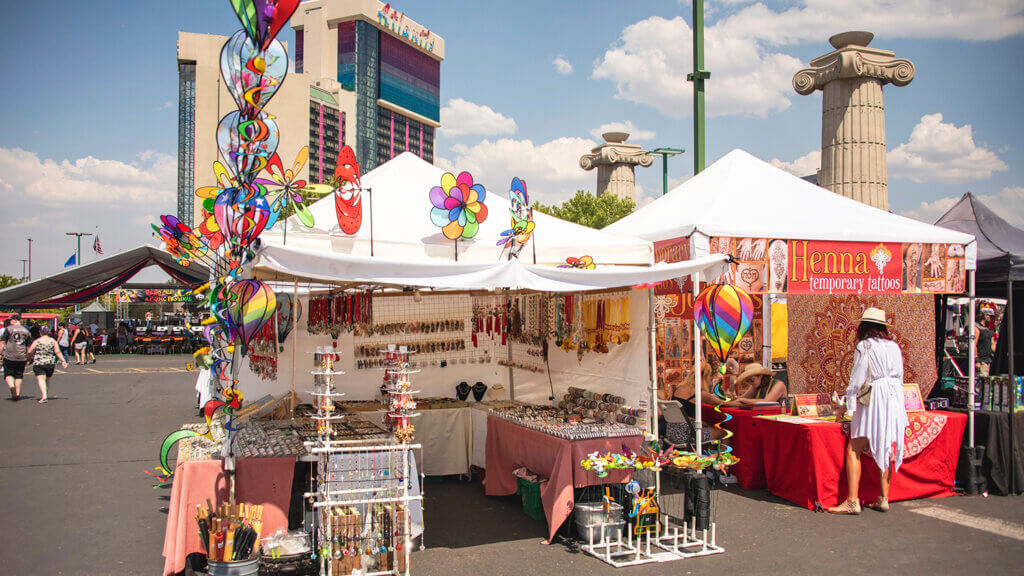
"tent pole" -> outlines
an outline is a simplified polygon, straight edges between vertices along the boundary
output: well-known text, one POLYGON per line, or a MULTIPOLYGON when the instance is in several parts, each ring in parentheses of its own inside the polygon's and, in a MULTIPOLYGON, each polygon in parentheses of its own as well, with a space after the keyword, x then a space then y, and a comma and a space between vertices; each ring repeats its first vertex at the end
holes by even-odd
POLYGON ((374 244, 373 221, 373 204, 372 187, 367 189, 369 197, 369 209, 370 231, 370 256, 373 257, 374 255, 374 244))
POLYGON ((976 327, 975 312, 975 270, 968 270, 968 319, 967 323, 968 335, 968 423, 968 430, 969 448, 975 448, 974 422, 975 418, 975 385, 976 371, 975 367, 976 355, 976 337, 975 333, 976 327))
POLYGON ((771 316, 772 296, 769 294, 762 294, 762 365, 766 367, 771 367, 772 363, 772 343, 771 316))
MULTIPOLYGON (((659 410, 658 397, 656 330, 654 287, 647 288, 649 299, 649 339, 650 361, 651 393, 651 403, 648 413, 652 437, 652 441, 657 441, 660 433, 659 429, 658 414, 659 410)), ((660 468, 655 473, 655 495, 660 501, 661 493, 661 473, 660 468)))
POLYGON ((289 402, 291 417, 294 418, 295 398, 296 351, 297 347, 298 322, 297 311, 299 304, 297 292, 298 281, 296 277, 293 286, 293 298, 291 310, 292 322, 292 339, 291 394, 289 402))
MULTIPOLYGON (((508 377, 509 385, 510 401, 515 401, 514 369, 512 363, 512 341, 506 335, 506 341, 508 368, 508 377)), ((510 311, 511 309, 509 296, 506 296, 505 305, 506 310, 510 311)), ((507 326, 503 326, 502 331, 506 330, 507 326)))
MULTIPOLYGON (((701 346, 701 336, 697 324, 695 316, 692 320, 691 332, 694 343, 693 351, 694 355, 694 377, 695 389, 694 393, 695 415, 695 450, 698 455, 702 454, 702 401, 701 346)), ((691 303, 691 309, 699 294, 700 273, 695 273, 692 278, 692 293, 693 299, 691 303)))
POLYGON ((1015 429, 1016 393, 1016 380, 1014 360, 1014 326, 1013 303, 1013 289, 1012 266, 1007 279, 1007 302, 1004 313, 1007 320, 1007 330, 1008 346, 1005 347, 1009 356, 1008 363, 1010 396, 1009 409, 1009 436, 1010 456, 1009 479, 1009 494, 1016 494, 1016 468, 1015 429))

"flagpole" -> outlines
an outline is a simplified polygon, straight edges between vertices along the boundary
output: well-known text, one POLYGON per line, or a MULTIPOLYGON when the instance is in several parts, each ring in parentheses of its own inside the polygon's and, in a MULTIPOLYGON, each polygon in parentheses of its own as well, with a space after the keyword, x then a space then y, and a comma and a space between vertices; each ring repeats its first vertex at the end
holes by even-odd
POLYGON ((67 232, 66 235, 73 236, 77 236, 76 261, 76 266, 82 266, 81 255, 81 236, 93 236, 93 233, 73 232, 67 232))

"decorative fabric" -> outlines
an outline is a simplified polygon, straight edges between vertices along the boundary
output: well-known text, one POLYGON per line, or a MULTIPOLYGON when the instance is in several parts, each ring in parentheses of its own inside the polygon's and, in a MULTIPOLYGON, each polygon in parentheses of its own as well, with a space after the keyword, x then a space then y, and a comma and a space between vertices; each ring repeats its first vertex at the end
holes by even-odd
POLYGON ((908 414, 909 424, 905 430, 905 459, 911 458, 922 452, 926 448, 940 435, 948 420, 947 415, 933 412, 912 412, 908 414))
POLYGON ((934 342, 934 303, 931 295, 790 295, 788 299, 789 316, 788 363, 790 374, 790 393, 844 394, 853 366, 855 337, 859 319, 864 309, 875 306, 884 309, 892 325, 888 331, 900 348, 904 362, 904 383, 919 383, 923 397, 927 397, 936 379, 936 366, 933 348, 934 342))

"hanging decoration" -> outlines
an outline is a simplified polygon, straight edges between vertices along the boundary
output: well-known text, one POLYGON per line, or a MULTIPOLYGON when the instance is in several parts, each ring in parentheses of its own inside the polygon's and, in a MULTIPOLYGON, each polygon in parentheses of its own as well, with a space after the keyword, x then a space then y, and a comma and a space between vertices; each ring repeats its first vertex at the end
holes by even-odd
POLYGON ((337 157, 335 170, 332 184, 338 223, 343 232, 350 235, 355 234, 359 231, 362 222, 361 185, 361 173, 357 158, 352 148, 346 145, 342 147, 337 157))
POLYGON ((437 226, 442 228, 442 232, 446 238, 456 241, 461 238, 468 239, 475 237, 479 229, 479 225, 486 220, 488 212, 485 203, 486 191, 483 185, 474 183, 472 175, 468 172, 461 172, 457 177, 450 173, 445 173, 442 177, 440 186, 433 187, 428 194, 433 207, 430 212, 431 221, 437 226))
MULTIPOLYGON (((694 318, 701 333, 711 351, 719 358, 722 372, 725 373, 725 362, 732 348, 745 334, 750 328, 753 317, 753 303, 749 294, 734 285, 724 284, 707 286, 697 297, 694 302, 694 318)), ((731 446, 723 445, 722 441, 734 435, 722 425, 732 419, 731 415, 723 413, 720 406, 716 406, 714 411, 724 415, 724 419, 714 426, 725 432, 725 436, 716 442, 719 457, 732 451, 731 446)), ((723 379, 714 387, 713 392, 719 399, 728 400, 722 391, 723 379)), ((720 460, 720 465, 725 466, 724 461, 720 460)))
MULTIPOLYGON (((313 226, 313 219, 300 194, 308 185, 299 175, 308 157, 308 147, 300 148, 290 168, 286 169, 277 150, 281 134, 273 116, 266 111, 267 105, 282 86, 288 73, 288 58, 284 45, 275 38, 299 5, 299 0, 230 0, 242 27, 223 44, 219 60, 221 77, 237 108, 220 118, 214 137, 221 157, 213 163, 214 184, 197 187, 195 193, 200 202, 199 225, 193 229, 173 216, 164 216, 152 229, 173 257, 185 266, 196 261, 210 268, 210 282, 191 292, 202 298, 211 315, 202 323, 206 344, 199 352, 211 373, 217 399, 204 405, 208 435, 213 414, 221 409, 230 417, 242 404, 242 392, 236 389, 240 358, 247 354, 251 340, 265 331, 265 344, 275 349, 274 326, 268 324, 277 310, 276 296, 264 282, 239 278, 246 264, 254 257, 262 231, 275 225, 280 215, 290 206, 304 225, 313 226)), ((160 466, 153 475, 165 483, 171 475, 166 455, 175 442, 197 432, 181 430, 168 435, 161 448, 160 466)), ((229 431, 237 431, 230 418, 224 426, 229 431)))
POLYGON ((510 190, 510 201, 511 229, 502 232, 502 237, 496 245, 509 249, 509 258, 516 257, 531 237, 536 224, 532 221, 532 210, 529 205, 526 182, 514 176, 510 190))
POLYGON ((582 269, 589 270, 596 269, 596 265, 594 262, 592 257, 588 255, 585 255, 578 258, 574 257, 570 257, 566 259, 566 264, 557 266, 559 268, 582 269))

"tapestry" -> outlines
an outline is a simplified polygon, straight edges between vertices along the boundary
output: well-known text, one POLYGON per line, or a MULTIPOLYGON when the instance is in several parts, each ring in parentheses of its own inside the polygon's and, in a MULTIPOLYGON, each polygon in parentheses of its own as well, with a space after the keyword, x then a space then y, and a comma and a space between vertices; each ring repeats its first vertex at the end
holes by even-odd
POLYGON ((936 365, 934 351, 934 308, 933 297, 929 295, 790 295, 788 299, 789 319, 788 352, 788 365, 790 381, 789 393, 844 393, 852 370, 857 326, 863 310, 870 306, 884 309, 891 324, 890 333, 902 351, 904 362, 904 382, 919 383, 923 397, 927 397, 936 379, 936 365))
POLYGON ((904 460, 912 458, 925 449, 942 431, 948 419, 946 415, 933 412, 908 413, 909 425, 905 430, 905 445, 904 460))

